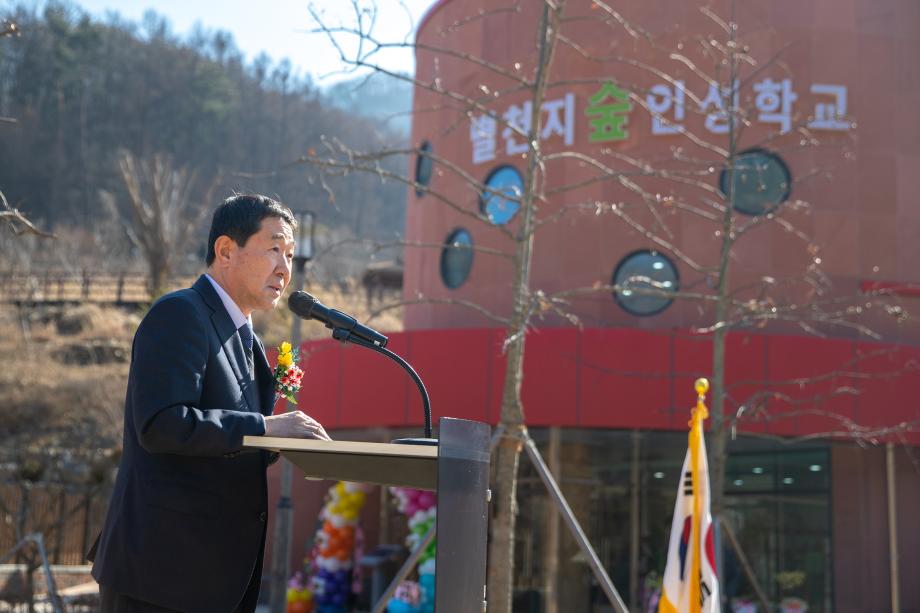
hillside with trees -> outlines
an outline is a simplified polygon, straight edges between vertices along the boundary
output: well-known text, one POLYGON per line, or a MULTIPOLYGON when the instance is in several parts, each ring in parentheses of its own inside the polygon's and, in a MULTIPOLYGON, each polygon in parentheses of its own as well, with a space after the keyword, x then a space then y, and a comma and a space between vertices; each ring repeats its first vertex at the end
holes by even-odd
MULTIPOLYGON (((343 142, 356 149, 404 146, 406 134, 355 111, 354 89, 323 91, 296 71, 289 60, 275 62, 263 54, 248 63, 228 33, 197 28, 186 39, 175 35, 166 19, 149 11, 139 24, 110 14, 100 21, 71 4, 50 1, 39 11, 26 2, 13 7, 0 17, 17 26, 18 35, 0 39, 0 116, 8 119, 0 127, 0 187, 10 203, 43 227, 54 229, 62 239, 50 249, 86 252, 91 246, 96 267, 121 267, 142 257, 141 243, 129 232, 133 204, 121 162, 128 155, 140 165, 158 162, 184 177, 189 222, 200 221, 195 209, 214 206, 206 197, 221 198, 234 191, 254 191, 275 195, 291 207, 313 209, 329 242, 359 238, 391 241, 403 234, 405 187, 358 174, 313 181, 310 168, 297 162, 300 156, 322 154, 328 142, 343 142), (344 91, 351 97, 342 104, 335 104, 344 91)), ((202 262, 204 229, 175 246, 175 272, 193 271, 202 262)), ((342 264, 348 253, 329 262, 329 277, 358 272, 342 264)), ((47 266, 73 261, 70 256, 58 254, 47 266)), ((52 258, 38 249, 37 260, 52 258)))

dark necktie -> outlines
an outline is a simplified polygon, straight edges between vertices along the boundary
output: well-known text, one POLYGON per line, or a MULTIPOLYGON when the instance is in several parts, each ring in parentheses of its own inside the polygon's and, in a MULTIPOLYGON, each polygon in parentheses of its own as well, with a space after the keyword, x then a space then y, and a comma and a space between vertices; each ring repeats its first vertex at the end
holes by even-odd
POLYGON ((242 342, 247 362, 248 372, 251 376, 254 366, 254 356, 253 352, 254 336, 251 325, 247 322, 238 329, 242 342))

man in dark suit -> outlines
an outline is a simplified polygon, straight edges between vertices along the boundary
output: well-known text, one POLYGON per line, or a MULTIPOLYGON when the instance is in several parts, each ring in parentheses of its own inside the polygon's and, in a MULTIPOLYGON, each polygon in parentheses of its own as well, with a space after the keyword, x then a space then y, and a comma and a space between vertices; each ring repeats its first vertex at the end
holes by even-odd
POLYGON ((123 455, 104 527, 94 551, 93 575, 100 584, 102 611, 117 613, 180 611, 191 613, 254 612, 258 596, 267 519, 267 469, 269 453, 241 448, 244 435, 296 437, 330 440, 322 425, 298 410, 273 417, 274 381, 261 341, 253 334, 250 315, 255 310, 274 309, 290 279, 296 221, 288 208, 265 196, 235 196, 222 203, 214 213, 208 242, 207 271, 192 287, 163 296, 150 309, 135 334, 125 405, 123 455))

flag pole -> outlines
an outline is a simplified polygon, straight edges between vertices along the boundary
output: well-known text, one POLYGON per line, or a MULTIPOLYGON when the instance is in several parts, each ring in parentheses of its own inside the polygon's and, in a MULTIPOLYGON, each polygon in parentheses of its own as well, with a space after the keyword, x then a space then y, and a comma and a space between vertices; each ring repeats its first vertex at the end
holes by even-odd
POLYGON ((691 611, 700 611, 701 593, 701 545, 703 538, 701 532, 703 507, 701 488, 697 485, 702 482, 700 475, 700 448, 703 443, 703 422, 708 416, 708 410, 705 404, 705 396, 709 389, 709 381, 704 378, 698 378, 694 385, 698 396, 696 405, 692 411, 688 444, 691 454, 691 465, 693 488, 693 501, 692 540, 693 554, 691 558, 690 593, 691 611))
POLYGON ((705 403, 705 396, 709 389, 709 381, 701 377, 694 384, 697 395, 697 403, 691 410, 688 435, 688 447, 681 469, 669 541, 668 558, 662 580, 662 591, 658 606, 659 613, 718 613, 721 609, 719 581, 715 571, 714 524, 710 515, 710 488, 703 429, 703 424, 709 413, 705 403))

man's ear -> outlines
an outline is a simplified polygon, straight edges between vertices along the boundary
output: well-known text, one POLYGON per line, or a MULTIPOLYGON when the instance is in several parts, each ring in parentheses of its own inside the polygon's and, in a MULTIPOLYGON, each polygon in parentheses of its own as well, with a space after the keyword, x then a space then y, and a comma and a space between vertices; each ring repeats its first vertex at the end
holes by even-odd
POLYGON ((236 244, 233 239, 226 235, 220 235, 215 241, 214 247, 215 257, 215 262, 219 265, 229 265, 231 254, 236 248, 236 244))

